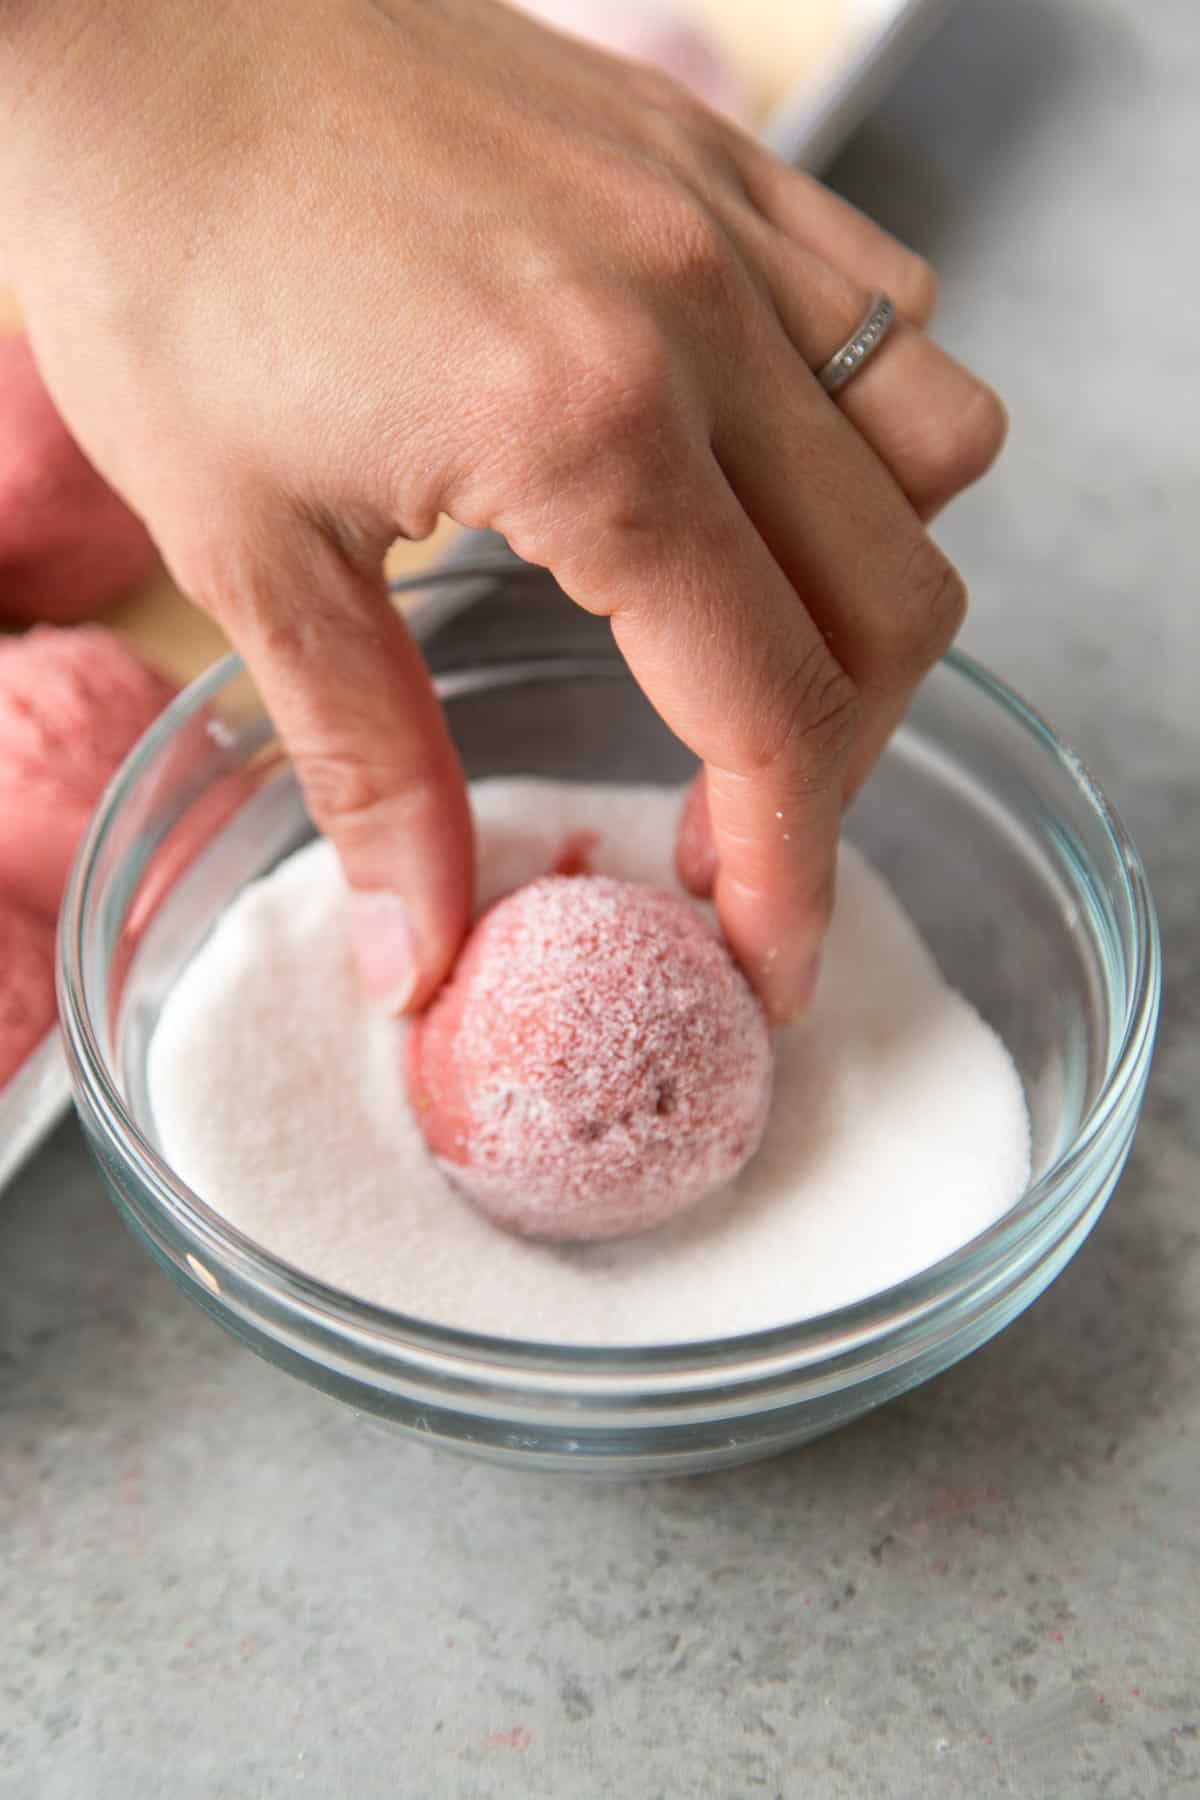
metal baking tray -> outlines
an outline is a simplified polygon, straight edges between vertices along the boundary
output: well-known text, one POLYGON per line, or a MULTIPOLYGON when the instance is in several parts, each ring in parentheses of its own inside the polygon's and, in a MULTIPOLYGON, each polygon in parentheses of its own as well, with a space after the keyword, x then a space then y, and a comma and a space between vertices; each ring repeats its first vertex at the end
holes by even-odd
MULTIPOLYGON (((772 149, 797 165, 817 172, 828 165, 953 4, 953 0, 845 0, 834 44, 764 121, 761 136, 772 149)), ((66 1112, 70 1102, 70 1084, 57 1032, 47 1037, 0 1093, 0 1190, 10 1181, 66 1112)), ((441 630, 455 614, 495 589, 496 577, 481 574, 479 583, 456 584, 453 593, 436 594, 408 614, 412 630, 423 641, 441 630)), ((503 543, 484 534, 464 533, 444 559, 447 564, 464 569, 504 553, 503 543)))

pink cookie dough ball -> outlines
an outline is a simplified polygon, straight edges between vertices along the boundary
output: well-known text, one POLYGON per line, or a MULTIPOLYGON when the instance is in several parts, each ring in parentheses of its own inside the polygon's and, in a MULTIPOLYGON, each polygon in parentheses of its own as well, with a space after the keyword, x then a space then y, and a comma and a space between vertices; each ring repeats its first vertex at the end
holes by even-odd
POLYGON ((732 1179, 757 1149, 765 1127, 771 1092, 772 1050, 764 1011, 715 930, 689 900, 665 890, 605 877, 550 875, 516 891, 481 916, 442 992, 409 1032, 409 1094, 426 1142, 452 1179, 495 1223, 518 1235, 549 1240, 592 1240, 632 1234, 658 1226, 732 1179))
POLYGON ((711 108, 741 122, 748 114, 748 100, 739 76, 703 27, 680 10, 656 0, 521 0, 522 8, 553 27, 585 39, 605 49, 663 70, 711 108))
POLYGON ((53 920, 74 854, 100 796, 124 756, 173 695, 173 688, 146 666, 113 634, 98 626, 63 628, 42 625, 20 636, 0 639, 0 885, 22 904, 53 920))
POLYGON ((6 1084, 51 1028, 56 1018, 54 963, 54 928, 49 922, 19 906, 8 894, 0 894, 0 1088, 6 1084))
POLYGON ((63 624, 92 615, 148 573, 156 554, 144 526, 98 474, 71 437, 41 380, 27 340, 21 336, 0 337, 0 618, 23 624, 39 620, 63 624))

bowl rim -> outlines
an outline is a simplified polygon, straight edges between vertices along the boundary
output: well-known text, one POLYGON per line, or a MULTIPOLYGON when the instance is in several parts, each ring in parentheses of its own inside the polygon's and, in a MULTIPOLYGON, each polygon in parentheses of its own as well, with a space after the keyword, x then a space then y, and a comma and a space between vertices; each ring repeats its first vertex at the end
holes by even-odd
MULTIPOLYGON (((99 858, 130 791, 189 720, 227 684, 247 673, 239 655, 226 655, 180 693, 131 752, 104 794, 74 864, 60 915, 57 957, 60 1013, 75 1095, 118 1165, 131 1170, 142 1199, 221 1268, 341 1344, 371 1342, 373 1351, 442 1367, 458 1362, 496 1378, 536 1371, 600 1378, 766 1367, 779 1361, 807 1367, 889 1341, 950 1303, 994 1282, 1057 1215, 1067 1231, 1078 1215, 1078 1182, 1117 1115, 1119 1125, 1144 1082, 1154 1039, 1161 985, 1161 951, 1156 913, 1143 864, 1116 810, 1079 756, 1062 741, 1041 714, 972 657, 954 649, 940 666, 1014 721, 1064 771, 1108 836, 1123 887, 1114 904, 1128 908, 1134 955, 1124 965, 1126 999, 1118 1040, 1110 1044, 1101 1086, 1071 1141, 1014 1205, 988 1228, 927 1268, 850 1305, 757 1331, 677 1342, 580 1344, 502 1337, 427 1320, 365 1301, 303 1272, 242 1233, 188 1187, 149 1141, 126 1104, 96 1029, 84 969, 84 931, 99 858)), ((476 689, 566 675, 629 678, 617 652, 586 650, 480 659, 435 678, 440 697, 451 699, 476 689)), ((393 584, 394 591, 415 591, 441 584, 438 571, 393 584)), ((189 1252, 192 1274, 211 1287, 213 1274, 189 1252)), ((445 572, 454 581, 489 571, 482 565, 445 572)))

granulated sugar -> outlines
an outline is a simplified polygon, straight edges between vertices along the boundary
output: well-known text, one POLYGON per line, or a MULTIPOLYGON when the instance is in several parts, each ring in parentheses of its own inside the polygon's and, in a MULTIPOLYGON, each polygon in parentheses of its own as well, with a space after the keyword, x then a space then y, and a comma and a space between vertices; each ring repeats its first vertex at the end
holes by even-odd
MULTIPOLYGON (((772 1113, 761 1149, 737 1181, 653 1233, 619 1242, 554 1247, 511 1237, 491 1225, 445 1179, 427 1151, 404 1096, 404 1027, 377 1015, 359 998, 348 948, 345 892, 331 847, 318 841, 245 892, 224 916, 169 995, 149 1052, 149 1091, 161 1150, 187 1183, 240 1230, 295 1267, 361 1298, 430 1321, 506 1336, 588 1344, 647 1343, 728 1335, 797 1320, 870 1295, 929 1265, 995 1221, 1021 1194, 1029 1174, 1029 1121, 1017 1073, 1003 1045, 963 998, 949 988, 889 890, 852 849, 841 852, 838 901, 818 995, 806 1018, 778 1036, 772 1113)), ((679 796, 675 791, 502 780, 473 789, 480 853, 480 905, 547 870, 571 832, 596 833, 588 859, 597 873, 669 884, 679 796)))

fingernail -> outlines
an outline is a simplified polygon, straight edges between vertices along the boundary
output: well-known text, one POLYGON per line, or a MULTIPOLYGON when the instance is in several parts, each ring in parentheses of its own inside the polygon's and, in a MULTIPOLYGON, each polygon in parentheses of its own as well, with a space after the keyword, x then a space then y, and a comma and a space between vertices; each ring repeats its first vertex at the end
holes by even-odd
POLYGON ((405 1011, 413 996, 418 980, 417 944, 407 907, 397 895, 383 891, 355 891, 350 896, 350 923, 351 943, 361 983, 367 995, 391 1015, 399 1015, 405 1011))

